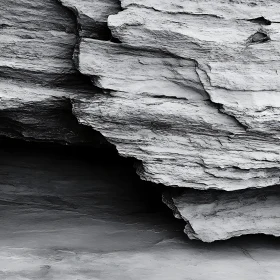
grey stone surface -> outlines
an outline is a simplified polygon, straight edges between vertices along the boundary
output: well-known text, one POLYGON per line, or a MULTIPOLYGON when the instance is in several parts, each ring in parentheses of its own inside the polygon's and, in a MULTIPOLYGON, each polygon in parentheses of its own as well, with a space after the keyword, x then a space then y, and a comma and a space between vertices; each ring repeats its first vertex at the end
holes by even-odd
POLYGON ((207 242, 212 242, 218 240, 223 240, 238 236, 252 234, 262 234, 280 236, 280 230, 279 226, 280 216, 279 209, 280 193, 279 186, 260 189, 250 189, 232 192, 216 191, 198 191, 189 189, 184 191, 172 190, 163 195, 163 201, 173 210, 175 217, 186 220, 185 232, 191 239, 195 239, 207 242))
POLYGON ((72 12, 54 0, 42 0, 36 1, 36 5, 31 1, 14 1, 6 0, 0 4, 1 11, 0 56, 0 135, 13 138, 19 138, 27 140, 54 141, 68 143, 77 143, 90 142, 94 145, 101 141, 101 137, 96 133, 95 137, 88 137, 87 129, 81 128, 72 113, 70 98, 71 95, 88 93, 93 94, 97 91, 85 78, 76 70, 72 57, 77 39, 77 28, 76 19, 72 12))
POLYGON ((275 9, 279 4, 274 1, 255 1, 248 3, 244 1, 218 1, 214 4, 210 1, 175 1, 121 1, 123 10, 116 15, 109 15, 108 24, 114 37, 122 43, 106 42, 89 38, 83 38, 80 43, 77 66, 80 72, 90 77, 95 85, 103 89, 107 94, 80 98, 76 105, 74 100, 74 112, 81 123, 88 125, 99 131, 112 143, 116 146, 121 155, 128 157, 132 156, 142 161, 143 167, 137 172, 144 179, 170 186, 187 187, 199 189, 218 189, 230 191, 249 188, 261 188, 275 185, 279 183, 278 171, 280 166, 278 96, 280 79, 277 71, 279 62, 279 30, 278 15, 275 9), (257 38, 266 33, 269 39, 257 38))
MULTIPOLYGON (((218 205, 228 205, 228 198, 238 196, 240 190, 260 189, 251 191, 253 199, 261 191, 267 192, 266 188, 277 187, 280 181, 279 96, 280 79, 278 73, 280 57, 279 46, 280 33, 279 2, 272 0, 233 1, 227 0, 211 1, 171 0, 113 1, 63 0, 16 1, 6 0, 0 3, 2 13, 0 25, 0 136, 27 140, 73 144, 90 143, 97 147, 104 140, 98 132, 116 147, 121 156, 134 158, 140 161, 137 172, 142 179, 167 186, 205 190, 210 197, 214 190, 231 191, 215 198, 218 205)), ((270 234, 274 224, 277 204, 270 205, 278 196, 271 195, 263 210, 263 218, 271 214, 271 223, 264 229, 259 228, 251 214, 259 205, 253 203, 239 229, 244 234, 261 232, 270 234)), ((231 226, 222 225, 221 232, 214 234, 219 219, 211 215, 212 228, 202 227, 199 236, 206 234, 205 241, 228 238, 235 235, 231 226)), ((177 209, 189 209, 190 203, 183 196, 178 198, 177 209)), ((239 217, 239 211, 231 213, 233 220, 239 217)), ((247 197, 241 208, 252 200, 247 197)), ((201 193, 197 192, 197 209, 201 193)), ((273 230, 273 234, 278 236, 278 230, 273 230)), ((185 219, 189 221, 196 217, 192 216, 185 219)), ((203 219, 199 216, 198 223, 203 219)))

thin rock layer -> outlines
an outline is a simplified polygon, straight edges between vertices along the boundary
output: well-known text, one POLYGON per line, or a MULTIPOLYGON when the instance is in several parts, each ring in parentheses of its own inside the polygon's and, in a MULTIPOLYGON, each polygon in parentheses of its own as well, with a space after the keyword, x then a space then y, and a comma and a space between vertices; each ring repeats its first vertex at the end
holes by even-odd
POLYGON ((85 96, 77 100, 73 97, 74 112, 81 124, 88 125, 101 132, 109 141, 115 145, 122 156, 136 158, 142 161, 142 168, 137 171, 141 178, 170 186, 188 187, 198 189, 217 189, 231 191, 249 188, 261 188, 279 184, 280 151, 279 146, 278 89, 280 80, 277 72, 279 61, 279 30, 278 15, 275 9, 279 4, 274 1, 263 2, 259 1, 248 2, 217 1, 212 8, 212 1, 173 1, 121 1, 123 10, 116 15, 109 16, 108 25, 113 35, 122 43, 106 42, 90 38, 81 38, 77 66, 80 72, 90 77, 94 84, 103 89, 106 94, 96 95, 92 98, 85 96))
POLYGON ((256 190, 254 189, 232 192, 216 191, 211 192, 207 191, 187 190, 179 192, 175 190, 168 192, 163 195, 163 201, 173 210, 175 217, 183 219, 186 221, 185 233, 192 239, 196 239, 206 242, 212 242, 218 240, 223 240, 243 235, 254 234, 265 234, 269 235, 280 236, 280 215, 279 211, 280 191, 278 185, 277 187, 256 190))

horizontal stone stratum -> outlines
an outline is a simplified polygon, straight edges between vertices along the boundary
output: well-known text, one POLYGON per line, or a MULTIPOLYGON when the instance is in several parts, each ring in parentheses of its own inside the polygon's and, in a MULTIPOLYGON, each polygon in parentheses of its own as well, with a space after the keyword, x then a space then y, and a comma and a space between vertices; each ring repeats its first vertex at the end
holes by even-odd
POLYGON ((137 172, 142 179, 167 186, 169 190, 162 200, 172 208, 176 216, 185 220, 187 224, 185 231, 190 238, 209 242, 241 235, 262 233, 279 236, 280 200, 279 188, 280 176, 280 6, 279 0, 238 0, 105 0, 37 0, 35 6, 33 1, 4 0, 0 25, 0 135, 8 137, 36 141, 48 141, 72 144, 89 143, 96 146, 104 140, 100 133, 116 148, 121 156, 134 158, 139 161, 137 172))

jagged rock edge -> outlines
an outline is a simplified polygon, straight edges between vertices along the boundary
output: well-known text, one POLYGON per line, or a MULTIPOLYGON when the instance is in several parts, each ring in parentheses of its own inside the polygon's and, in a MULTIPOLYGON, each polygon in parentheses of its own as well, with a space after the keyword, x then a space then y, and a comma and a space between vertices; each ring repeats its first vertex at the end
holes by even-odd
MULTIPOLYGON (((80 47, 81 38, 79 32, 81 30, 81 26, 79 22, 79 13, 76 7, 74 6, 69 6, 64 4, 63 0, 56 0, 58 3, 67 9, 72 13, 76 20, 76 42, 75 44, 72 58, 75 69, 83 76, 88 77, 87 75, 81 73, 78 68, 79 53, 80 47)), ((109 139, 99 131, 95 129, 90 125, 81 121, 79 118, 77 113, 76 113, 74 104, 75 102, 73 98, 69 97, 68 99, 71 104, 71 108, 72 114, 76 119, 80 125, 86 126, 95 131, 99 132, 106 140, 110 145, 114 146, 119 156, 126 158, 127 157, 121 154, 120 154, 115 144, 111 143, 109 139)), ((142 176, 141 175, 142 171, 145 169, 144 165, 142 161, 138 159, 133 157, 134 161, 134 167, 136 171, 136 174, 143 180, 148 181, 142 176)), ((92 85, 97 87, 94 83, 91 78, 92 85)), ((101 88, 100 88, 103 92, 105 90, 101 88)))
POLYGON ((164 191, 162 194, 162 201, 172 212, 174 217, 177 219, 183 220, 185 223, 184 233, 191 239, 194 240, 199 240, 199 239, 189 220, 182 216, 178 208, 175 204, 172 196, 170 192, 168 191, 164 191))
MULTIPOLYGON (((92 85, 98 87, 95 83, 90 77, 85 74, 81 73, 78 68, 78 64, 80 52, 80 44, 82 39, 79 33, 80 29, 79 24, 79 13, 77 9, 73 6, 69 6, 64 4, 63 0, 57 0, 60 4, 71 11, 75 17, 77 26, 76 42, 73 54, 73 57, 72 57, 75 69, 83 76, 89 77, 91 79, 92 85)), ((205 72, 199 66, 199 62, 192 58, 188 58, 195 63, 195 69, 198 76, 201 84, 210 101, 215 108, 222 114, 224 114, 233 119, 236 124, 240 127, 246 131, 247 127, 243 124, 236 118, 226 112, 223 108, 222 104, 216 103, 212 101, 210 93, 206 89, 201 79, 200 75, 199 70, 205 72)), ((77 120, 79 124, 87 126, 96 131, 100 132, 103 137, 112 145, 115 147, 118 153, 122 157, 126 158, 129 156, 123 154, 119 152, 117 145, 113 144, 105 135, 88 124, 83 122, 79 119, 78 114, 75 110, 75 100, 70 98, 70 101, 72 105, 72 113, 77 120)), ((145 181, 150 181, 145 174, 145 163, 141 160, 135 157, 130 157, 135 159, 135 165, 134 167, 138 176, 145 181)), ((180 187, 175 184, 167 187, 180 187)), ((103 92, 107 89, 100 88, 103 92)), ((127 7, 123 8, 122 6, 122 10, 128 9, 127 7)), ((109 25, 107 24, 108 29, 111 30, 109 25)), ((171 57, 174 55, 170 53, 171 57)), ((172 98, 167 96, 166 98, 172 98)), ((108 18, 111 16, 109 14, 108 18)), ((164 97, 166 96, 161 96, 164 97)))

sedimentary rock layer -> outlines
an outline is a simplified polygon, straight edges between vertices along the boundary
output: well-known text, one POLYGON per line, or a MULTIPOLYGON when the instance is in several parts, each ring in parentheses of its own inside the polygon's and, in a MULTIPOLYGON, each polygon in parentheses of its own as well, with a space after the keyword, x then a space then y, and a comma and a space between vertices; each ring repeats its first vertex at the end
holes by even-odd
POLYGON ((98 91, 91 83, 76 70, 72 57, 77 39, 77 27, 76 18, 72 12, 54 0, 36 1, 36 5, 30 1, 13 1, 7 0, 1 7, 2 15, 1 19, 0 32, 1 43, 0 50, 0 135, 13 138, 19 138, 27 140, 54 141, 65 143, 80 143, 85 142, 97 145, 103 140, 99 134, 81 126, 73 115, 70 96, 84 93, 93 94, 98 91))
POLYGON ((143 179, 170 186, 189 187, 199 189, 221 189, 230 191, 254 187, 259 188, 279 184, 280 151, 279 146, 278 90, 280 81, 277 71, 280 59, 279 46, 279 16, 274 10, 279 4, 274 1, 265 2, 255 1, 250 4, 246 2, 218 1, 212 6, 209 1, 178 1, 121 1, 123 10, 116 15, 109 16, 108 23, 114 37, 120 40, 119 44, 87 38, 81 39, 77 66, 80 72, 90 77, 94 84, 103 89, 106 93, 92 98, 82 97, 77 101, 73 100, 75 114, 81 123, 88 125, 99 131, 112 143, 116 146, 121 155, 134 157, 142 161, 143 167, 137 171, 143 179))
POLYGON ((97 38, 101 40, 109 40, 113 37, 109 28, 108 29, 107 20, 109 15, 116 14, 121 10, 120 3, 118 0, 94 0, 96 1, 88 0, 78 0, 80 1, 72 0, 58 0, 63 6, 67 7, 74 12, 77 19, 79 35, 83 37, 97 38))
POLYGON ((133 169, 119 161, 105 160, 103 154, 98 157, 89 155, 87 150, 72 152, 69 146, 62 154, 61 147, 46 149, 45 144, 38 150, 18 144, 9 148, 1 142, 0 153, 0 214, 1 218, 0 237, 0 278, 4 280, 29 280, 33 279, 70 280, 121 280, 125 279, 136 280, 168 280, 172 279, 181 280, 191 279, 196 280, 214 279, 219 280, 277 280, 280 273, 280 243, 272 238, 246 237, 214 244, 202 244, 198 242, 190 242, 181 231, 182 225, 160 207, 160 193, 151 195, 152 184, 141 181, 135 175, 133 169), (84 155, 89 159, 83 160, 84 155))
POLYGON ((280 80, 278 72, 280 58, 279 47, 279 15, 275 10, 279 3, 258 1, 250 2, 214 1, 121 1, 124 11, 109 17, 108 23, 113 35, 122 43, 103 42, 87 38, 81 40, 77 66, 80 72, 90 77, 93 83, 104 90, 106 94, 73 100, 74 112, 80 122, 99 130, 118 150, 121 155, 141 159, 142 167, 137 171, 141 178, 170 186, 188 187, 203 190, 215 189, 230 191, 254 188, 253 190, 233 192, 188 191, 173 198, 172 207, 176 216, 182 217, 187 221, 186 232, 190 238, 210 242, 244 234, 266 233, 278 236, 278 188, 255 190, 279 184, 280 151, 279 146, 279 92, 280 80))
POLYGON ((72 107, 69 96, 83 92, 83 90, 76 90, 69 88, 43 86, 39 84, 26 83, 19 81, 6 79, 0 82, 0 91, 1 95, 0 102, 0 135, 7 137, 27 140, 32 141, 47 141, 63 143, 87 143, 91 145, 98 145, 105 142, 99 133, 95 132, 91 129, 81 126, 72 113, 72 107))
POLYGON ((280 101, 279 97, 280 29, 279 2, 272 0, 233 1, 149 0, 138 1, 40 0, 35 4, 30 0, 18 1, 6 0, 3 6, 0 28, 0 135, 31 140, 54 141, 67 143, 100 142, 100 134, 88 133, 91 128, 102 133, 117 149, 122 156, 136 158, 142 163, 137 172, 143 179, 173 187, 189 188, 208 191, 189 191, 173 198, 172 206, 178 215, 196 225, 205 220, 209 227, 194 227, 194 231, 187 231, 190 237, 208 241, 249 233, 264 233, 278 235, 276 210, 277 186, 270 191, 271 187, 279 184, 280 157, 279 116, 280 101), (211 209, 221 205, 221 217, 201 210, 205 202, 201 196, 207 197, 211 209), (257 223, 253 211, 258 208, 262 209, 263 217, 270 217, 262 228, 257 223), (258 196, 261 191, 268 193, 266 202, 259 201, 258 196), (230 217, 236 217, 236 227, 234 231, 230 217), (239 220, 240 207, 246 212, 239 220), (236 192, 213 192, 213 189, 236 192), (225 218, 228 222, 218 226, 225 218), (246 192, 238 190, 255 188, 246 192), (198 212, 201 216, 188 214, 198 212))
MULTIPOLYGON (((206 1, 201 2, 161 1, 157 3, 144 0, 141 4, 130 1, 122 1, 122 11, 115 15, 121 9, 118 1, 80 1, 76 3, 69 0, 60 1, 62 5, 54 0, 39 2, 35 8, 28 0, 16 5, 9 1, 5 7, 1 35, 3 39, 1 58, 1 106, 5 119, 18 108, 32 113, 28 119, 23 115, 11 114, 10 121, 20 123, 11 130, 4 126, 1 134, 15 137, 28 135, 32 138, 45 138, 34 126, 24 126, 39 112, 34 108, 63 108, 72 101, 75 114, 79 121, 101 132, 111 143, 115 144, 121 155, 141 159, 143 167, 137 171, 142 178, 167 185, 203 189, 217 189, 234 190, 253 187, 266 187, 279 183, 280 152, 278 134, 277 91, 279 80, 277 70, 279 58, 278 19, 275 10, 277 3, 272 1, 267 4, 256 1, 255 6, 244 2, 234 3, 228 1, 215 3, 215 9, 206 1), (108 24, 113 34, 121 43, 102 41, 108 16, 108 24), (93 83, 104 91, 100 94, 76 69, 90 78, 93 83), (76 66, 72 59, 76 42, 78 44, 75 54, 76 66), (263 38, 261 34, 253 35, 261 30, 270 38, 263 38)), ((56 135, 52 132, 45 139, 65 138, 56 135)), ((58 135, 65 125, 58 123, 58 135)))
POLYGON ((198 191, 189 189, 184 191, 172 190, 163 195, 163 201, 173 210, 175 217, 183 219, 187 222, 185 229, 185 233, 192 239, 197 239, 206 242, 212 242, 216 240, 223 240, 246 234, 265 234, 269 235, 280 236, 280 215, 279 211, 280 191, 278 186, 269 188, 254 190, 256 189, 245 190, 233 192, 217 191, 198 191))

